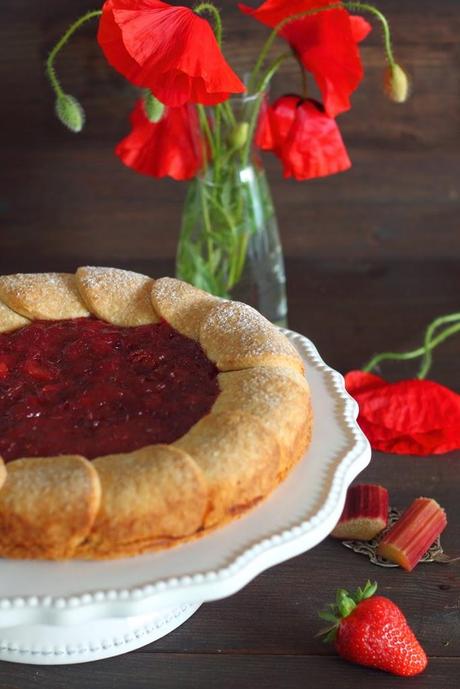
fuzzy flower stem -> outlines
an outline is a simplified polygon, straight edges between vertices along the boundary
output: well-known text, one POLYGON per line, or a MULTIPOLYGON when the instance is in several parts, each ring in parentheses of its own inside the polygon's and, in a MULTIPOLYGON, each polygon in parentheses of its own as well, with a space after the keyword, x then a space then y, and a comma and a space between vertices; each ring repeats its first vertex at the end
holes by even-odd
MULTIPOLYGON (((201 129, 205 136, 207 140, 211 150, 211 155, 214 159, 215 153, 215 144, 211 129, 209 125, 207 114, 204 106, 197 104, 197 108, 201 129)), ((204 157, 206 163, 206 154, 204 157)))
POLYGON ((417 377, 421 379, 425 378, 431 365, 431 354, 432 350, 448 338, 456 333, 460 332, 460 312, 435 319, 427 328, 424 340, 424 345, 412 351, 400 353, 396 352, 386 352, 378 354, 371 359, 362 369, 365 372, 369 372, 375 368, 382 362, 387 360, 400 361, 411 360, 421 357, 425 357, 424 361, 417 377), (446 328, 437 336, 432 337, 435 330, 440 324, 455 321, 454 324, 446 328))
POLYGON ((46 61, 46 73, 53 89, 57 97, 62 97, 65 95, 56 74, 54 63, 58 54, 72 36, 83 24, 92 19, 98 17, 102 14, 102 10, 93 10, 95 11, 90 11, 78 18, 67 30, 52 49, 46 61))
POLYGON ((290 57, 290 53, 283 53, 274 61, 260 81, 256 89, 257 99, 250 118, 247 142, 243 156, 243 163, 248 166, 251 150, 252 140, 256 127, 262 101, 266 90, 272 78, 286 59, 290 57))
POLYGON ((352 11, 363 12, 371 14, 381 23, 383 34, 385 52, 388 63, 392 68, 395 64, 395 61, 393 53, 390 27, 388 21, 381 11, 372 5, 365 3, 350 1, 352 2, 343 2, 343 6, 352 11))
MULTIPOLYGON (((422 363, 419 371, 417 375, 419 379, 425 378, 432 364, 432 347, 430 347, 434 333, 440 326, 449 323, 456 322, 458 326, 453 326, 453 332, 456 332, 456 328, 460 330, 460 313, 453 313, 435 319, 427 328, 424 340, 424 351, 422 363)), ((445 334, 446 330, 443 331, 445 334)))
POLYGON ((217 42, 221 47, 222 41, 222 21, 220 13, 216 6, 208 2, 204 2, 194 7, 194 12, 199 15, 205 12, 207 12, 213 16, 214 24, 214 29, 216 37, 217 42))

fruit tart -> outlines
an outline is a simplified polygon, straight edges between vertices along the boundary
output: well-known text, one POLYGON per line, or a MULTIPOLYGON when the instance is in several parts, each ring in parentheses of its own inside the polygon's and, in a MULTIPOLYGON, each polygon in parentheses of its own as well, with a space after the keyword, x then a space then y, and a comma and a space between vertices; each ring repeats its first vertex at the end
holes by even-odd
POLYGON ((310 441, 312 417, 309 390, 299 354, 282 333, 248 305, 219 299, 174 278, 153 279, 133 272, 103 267, 81 267, 75 273, 17 274, 0 277, 0 556, 12 558, 95 559, 131 556, 194 539, 246 512, 269 494, 303 454, 310 441))

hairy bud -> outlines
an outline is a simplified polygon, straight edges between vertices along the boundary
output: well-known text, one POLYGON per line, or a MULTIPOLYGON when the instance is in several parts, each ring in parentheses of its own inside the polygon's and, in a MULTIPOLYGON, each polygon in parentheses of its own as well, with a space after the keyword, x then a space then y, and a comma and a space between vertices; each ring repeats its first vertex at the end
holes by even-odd
POLYGON ((230 136, 230 140, 231 144, 234 148, 238 150, 242 148, 246 143, 248 138, 249 130, 249 122, 239 122, 235 127, 230 136))
POLYGON ((397 103, 404 103, 409 98, 410 86, 408 76, 401 66, 395 63, 386 67, 384 78, 384 90, 389 99, 397 103))
POLYGON ((72 132, 77 133, 81 131, 84 125, 85 119, 85 114, 83 109, 77 99, 68 94, 58 95, 55 105, 56 114, 59 120, 72 132))

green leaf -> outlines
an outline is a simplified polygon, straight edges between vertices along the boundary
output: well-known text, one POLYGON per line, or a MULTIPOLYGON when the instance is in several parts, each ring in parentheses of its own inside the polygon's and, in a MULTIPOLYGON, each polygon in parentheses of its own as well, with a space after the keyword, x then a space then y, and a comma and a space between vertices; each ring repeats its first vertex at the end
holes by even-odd
POLYGON ((343 599, 348 597, 348 591, 344 589, 337 589, 336 594, 336 603, 337 607, 340 607, 340 604, 343 599))
POLYGON ((376 593, 378 586, 377 582, 373 582, 371 583, 369 579, 364 587, 363 596, 363 600, 371 597, 376 593))
POLYGON ((353 599, 346 595, 341 601, 338 607, 340 615, 342 618, 346 617, 356 608, 356 604, 353 599))
POLYGON ((325 611, 320 611, 318 614, 320 618, 324 620, 329 622, 336 623, 338 622, 338 619, 336 615, 331 612, 324 610, 325 611))
POLYGON ((63 94, 57 97, 55 105, 56 114, 59 120, 72 132, 77 133, 81 131, 84 125, 85 119, 85 114, 82 107, 76 98, 68 94, 63 94))

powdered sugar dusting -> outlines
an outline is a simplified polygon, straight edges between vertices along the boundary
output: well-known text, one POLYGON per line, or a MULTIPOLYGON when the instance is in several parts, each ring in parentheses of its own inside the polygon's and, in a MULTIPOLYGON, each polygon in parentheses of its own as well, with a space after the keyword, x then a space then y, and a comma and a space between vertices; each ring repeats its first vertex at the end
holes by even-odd
POLYGON ((154 280, 146 276, 135 272, 116 268, 87 266, 78 268, 77 273, 77 280, 81 294, 92 313, 102 319, 115 324, 127 326, 133 326, 151 323, 158 320, 151 301, 151 288, 154 280))
POLYGON ((144 284, 151 279, 142 274, 126 270, 108 267, 85 266, 78 269, 77 274, 82 284, 89 289, 94 289, 99 288, 102 283, 105 287, 117 290, 121 288, 128 289, 138 289, 140 284, 144 284))
POLYGON ((206 348, 212 348, 212 340, 221 341, 222 349, 221 355, 225 358, 229 353, 238 354, 242 357, 255 357, 261 355, 283 355, 297 358, 300 362, 300 357, 285 336, 276 329, 272 324, 253 308, 245 304, 237 302, 227 302, 217 306, 211 311, 202 328, 201 334, 202 340, 206 342, 206 348))
POLYGON ((88 312, 81 300, 76 287, 74 275, 62 273, 38 273, 36 274, 15 274, 0 277, 0 297, 10 308, 24 316, 34 319, 38 318, 53 319, 87 316, 88 312))

